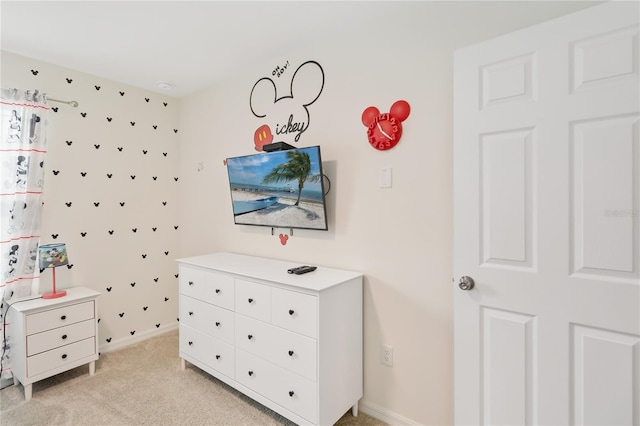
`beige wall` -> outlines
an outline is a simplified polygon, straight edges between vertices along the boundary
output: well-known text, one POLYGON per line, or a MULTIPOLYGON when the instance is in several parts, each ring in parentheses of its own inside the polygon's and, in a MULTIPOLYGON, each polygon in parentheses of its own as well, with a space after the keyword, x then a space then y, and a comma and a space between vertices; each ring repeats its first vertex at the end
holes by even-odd
MULTIPOLYGON (((177 246, 179 230, 177 194, 179 183, 173 179, 178 176, 179 133, 175 133, 178 119, 178 100, 145 91, 106 79, 2 51, 2 87, 15 87, 26 90, 38 89, 56 99, 78 101, 79 108, 53 102, 49 102, 48 132, 41 243, 66 242, 72 268, 57 268, 57 287, 86 286, 102 293, 98 300, 100 351, 105 352, 177 327, 177 246)), ((51 291, 51 273, 42 273, 39 292, 51 291)))
MULTIPOLYGON (((399 5, 397 14, 343 34, 335 34, 303 50, 291 52, 254 69, 240 70, 235 78, 183 99, 180 110, 181 144, 181 250, 186 256, 215 251, 231 251, 362 271, 365 275, 364 302, 364 390, 363 409, 398 423, 447 424, 453 423, 452 260, 452 54, 459 47, 527 25, 530 19, 542 19, 539 5, 528 4, 432 2, 399 5), (321 145, 325 171, 332 183, 328 206, 329 232, 296 230, 284 247, 278 238, 270 229, 233 225, 224 158, 253 153, 253 131, 264 122, 250 114, 249 95, 254 82, 270 75, 274 68, 288 61, 294 69, 307 60, 319 61, 325 73, 325 88, 317 101, 309 107, 311 124, 297 146, 321 145), (411 109, 400 144, 388 152, 378 151, 369 146, 361 119, 362 110, 373 104, 384 113, 399 98, 409 102, 411 109), (394 366, 390 368, 378 362, 381 343, 394 346, 394 366), (393 188, 378 188, 381 167, 393 168, 393 188)), ((291 75, 275 79, 282 96, 287 88, 291 75)), ((546 5, 556 13, 572 5, 546 5)))
MULTIPOLYGON (((88 285, 101 291, 101 337, 111 336, 124 342, 131 330, 153 330, 156 321, 166 325, 177 316, 175 258, 217 251, 232 251, 361 271, 366 275, 364 294, 364 396, 361 408, 396 424, 453 424, 452 185, 452 54, 457 48, 586 6, 579 2, 401 2, 395 15, 339 35, 328 30, 327 38, 303 50, 288 52, 252 69, 239 69, 235 78, 179 100, 126 87, 126 99, 120 99, 121 84, 2 52, 2 86, 43 87, 53 97, 78 100, 82 106, 76 110, 63 106, 53 125, 52 166, 72 175, 62 186, 47 188, 44 236, 63 228, 74 266, 69 277, 75 285, 88 285), (253 153, 253 132, 262 122, 251 114, 248 95, 254 83, 288 60, 293 69, 308 59, 318 61, 325 71, 325 90, 310 108, 311 126, 301 139, 299 146, 321 145, 325 172, 333 185, 328 197, 329 232, 297 230, 284 247, 271 229, 233 225, 224 158, 253 153), (369 147, 360 114, 372 104, 384 112, 399 98, 408 101, 412 108, 399 146, 385 153, 369 147), (100 179, 87 186, 78 173, 85 165, 98 176, 112 169, 126 177, 134 171, 147 181, 139 187, 124 178, 117 189, 125 192, 127 203, 139 200, 141 208, 124 215, 114 206, 96 217, 92 202, 118 202, 109 183, 100 179), (379 362, 380 343, 394 346, 394 367, 386 367, 379 362), (124 124, 115 131, 105 125, 105 116, 114 113, 122 124, 136 118, 136 135, 124 124), (378 186, 380 167, 393 168, 393 188, 384 190, 378 186), (85 107, 100 118, 91 126, 76 117, 85 107), (145 126, 156 122, 164 128, 180 130, 158 137, 145 126), (63 205, 71 193, 82 210, 72 215, 63 205), (123 143, 136 154, 122 160, 115 149, 123 143), (154 301, 149 309, 157 316, 150 320, 140 307, 146 299, 154 301), (76 235, 91 223, 91 244, 76 235), (65 142, 71 133, 76 149, 68 156, 65 142), (128 231, 136 225, 145 231, 138 240, 128 231), (141 262, 140 255, 147 250, 155 256, 152 262, 141 262), (115 224, 118 240, 108 237, 109 224, 115 224), (41 67, 40 79, 28 75, 33 67, 41 67), (154 186, 151 176, 162 175, 162 186, 154 186), (128 309, 123 321, 117 318, 121 305, 128 309), (141 149, 148 145, 154 157, 142 156, 141 149), (151 283, 156 276, 162 277, 160 291, 151 283), (167 198, 171 209, 167 210, 157 204, 167 198), (143 97, 150 97, 154 106, 150 111, 143 97), (156 221, 163 233, 150 231, 156 221), (107 266, 114 257, 119 261, 116 267, 107 266), (128 288, 134 280, 145 287, 128 288), (119 291, 107 293, 105 288, 112 285, 119 291), (92 87, 95 83, 104 86, 99 93, 92 87), (167 149, 169 160, 157 155, 167 149), (165 246, 172 252, 167 258, 162 253, 165 246), (94 142, 102 144, 99 152, 92 148, 94 142), (170 109, 158 105, 165 98, 170 109), (70 76, 75 80, 70 86, 64 79, 70 76), (177 222, 180 231, 170 231, 177 222)), ((285 73, 278 84, 282 91, 292 73, 285 73)))

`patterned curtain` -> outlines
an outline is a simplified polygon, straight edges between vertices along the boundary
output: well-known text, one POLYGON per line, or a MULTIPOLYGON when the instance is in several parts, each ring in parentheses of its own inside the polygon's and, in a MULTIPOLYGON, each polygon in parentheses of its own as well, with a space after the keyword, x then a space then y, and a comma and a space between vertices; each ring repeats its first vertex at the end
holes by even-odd
POLYGON ((39 240, 44 178, 44 162, 46 151, 46 127, 48 110, 46 96, 40 94, 38 90, 32 92, 2 88, 0 92, 0 301, 0 325, 2 334, 0 366, 1 368, 0 379, 12 378, 10 363, 10 348, 5 346, 10 327, 4 320, 10 304, 15 299, 31 295, 33 281, 38 275, 39 271, 36 266, 36 257, 39 240))

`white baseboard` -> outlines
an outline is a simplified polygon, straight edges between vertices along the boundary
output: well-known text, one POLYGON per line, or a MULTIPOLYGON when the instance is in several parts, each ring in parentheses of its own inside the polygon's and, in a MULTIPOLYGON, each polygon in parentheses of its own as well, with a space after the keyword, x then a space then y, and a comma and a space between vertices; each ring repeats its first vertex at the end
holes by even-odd
POLYGON ((140 342, 159 335, 178 329, 178 322, 162 326, 158 328, 148 330, 132 336, 119 339, 103 345, 99 345, 99 353, 105 353, 117 350, 140 342))
POLYGON ((419 423, 371 402, 365 400, 361 400, 358 405, 361 412, 386 423, 390 425, 415 426, 421 426, 419 423))

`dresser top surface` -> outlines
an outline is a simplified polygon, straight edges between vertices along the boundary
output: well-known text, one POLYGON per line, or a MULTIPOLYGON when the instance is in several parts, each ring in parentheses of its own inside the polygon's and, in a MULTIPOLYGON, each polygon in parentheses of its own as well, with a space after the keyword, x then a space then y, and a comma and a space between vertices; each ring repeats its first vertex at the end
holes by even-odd
POLYGON ((224 252, 178 259, 181 264, 206 268, 250 278, 264 280, 316 291, 321 291, 350 280, 361 278, 362 274, 358 272, 325 267, 317 265, 311 265, 318 267, 315 271, 301 275, 289 274, 287 270, 294 267, 301 266, 299 262, 271 259, 246 255, 224 252))
POLYGON ((18 312, 27 312, 41 310, 45 310, 53 307, 62 306, 66 304, 72 304, 86 300, 94 299, 101 294, 100 292, 83 287, 75 287, 64 289, 67 293, 65 296, 53 299, 44 299, 40 296, 31 296, 12 302, 11 307, 18 312))

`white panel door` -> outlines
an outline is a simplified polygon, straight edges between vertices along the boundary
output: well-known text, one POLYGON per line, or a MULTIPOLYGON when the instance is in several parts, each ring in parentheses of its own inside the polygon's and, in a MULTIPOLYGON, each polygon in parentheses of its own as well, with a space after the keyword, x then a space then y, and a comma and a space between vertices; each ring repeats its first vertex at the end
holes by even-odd
POLYGON ((454 268, 455 424, 560 424, 640 425, 640 211, 639 2, 610 2, 455 52, 454 81, 454 268), (464 276, 474 279, 474 288, 459 284, 464 276))

